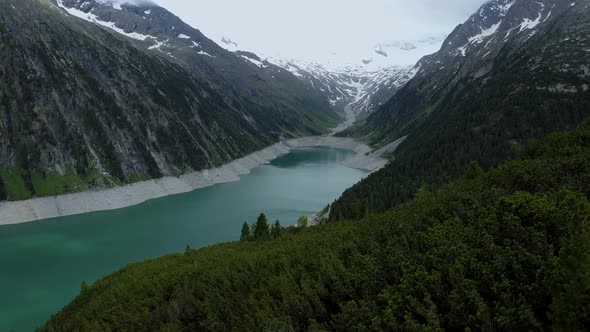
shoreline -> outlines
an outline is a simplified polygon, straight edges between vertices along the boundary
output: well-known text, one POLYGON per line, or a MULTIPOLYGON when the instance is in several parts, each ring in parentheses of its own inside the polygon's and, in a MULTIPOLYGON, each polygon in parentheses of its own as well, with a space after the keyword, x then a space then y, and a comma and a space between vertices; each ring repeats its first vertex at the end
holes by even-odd
POLYGON ((383 153, 394 151, 405 138, 399 140, 373 153, 368 145, 351 138, 311 136, 293 139, 276 143, 266 148, 230 162, 220 167, 189 173, 175 177, 169 176, 157 179, 134 183, 119 187, 94 191, 87 191, 57 196, 37 198, 21 201, 10 201, 0 202, 0 226, 16 224, 93 212, 119 209, 140 204, 147 201, 167 196, 189 192, 218 184, 239 181, 241 176, 248 174, 256 167, 269 163, 273 160, 288 153, 293 149, 309 147, 329 147, 354 151, 356 156, 344 162, 345 166, 373 172, 385 166, 389 160, 382 157, 383 153))

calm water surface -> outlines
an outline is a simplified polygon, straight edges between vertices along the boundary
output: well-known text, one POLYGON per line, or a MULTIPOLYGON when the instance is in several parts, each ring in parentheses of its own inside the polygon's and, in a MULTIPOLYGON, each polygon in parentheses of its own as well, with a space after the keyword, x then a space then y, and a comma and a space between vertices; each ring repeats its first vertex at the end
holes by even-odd
POLYGON ((312 214, 320 210, 364 176, 365 172, 344 167, 340 162, 354 155, 350 151, 322 148, 296 149, 268 165, 260 166, 237 182, 218 185, 189 193, 162 198, 120 210, 100 212, 11 226, 0 227, 0 331, 32 331, 77 295, 82 281, 92 282, 132 262, 176 252, 182 252, 187 244, 194 248, 239 239, 241 225, 246 220, 253 222, 261 211, 272 221, 278 218, 283 225, 294 224, 299 216, 312 214))

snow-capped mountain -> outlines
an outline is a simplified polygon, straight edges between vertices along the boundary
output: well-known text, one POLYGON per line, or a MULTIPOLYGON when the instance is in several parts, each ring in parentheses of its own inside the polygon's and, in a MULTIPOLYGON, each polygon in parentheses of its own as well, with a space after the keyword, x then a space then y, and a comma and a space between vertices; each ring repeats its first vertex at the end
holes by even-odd
POLYGON ((290 72, 312 88, 322 93, 329 101, 331 105, 338 109, 343 109, 345 105, 351 105, 354 112, 357 116, 362 118, 378 108, 390 98, 415 75, 414 65, 422 56, 438 51, 445 36, 433 36, 415 41, 397 41, 377 44, 373 48, 366 51, 364 56, 353 59, 343 59, 335 54, 321 62, 311 60, 295 59, 278 56, 263 55, 258 53, 239 51, 239 44, 226 35, 218 39, 218 44, 226 49, 235 53, 258 66, 276 65, 290 72))
POLYGON ((577 6, 588 6, 588 0, 579 3, 562 0, 540 0, 536 1, 526 0, 492 0, 485 4, 464 23, 458 26, 443 43, 441 50, 432 56, 428 56, 419 61, 420 69, 418 74, 429 73, 437 76, 448 75, 453 72, 457 71, 456 80, 470 74, 475 77, 481 77, 493 68, 495 58, 505 52, 509 54, 518 51, 519 47, 535 36, 539 27, 567 11, 577 6))
POLYGON ((426 55, 436 53, 439 49, 447 35, 431 36, 414 41, 397 41, 385 42, 375 45, 371 54, 362 59, 364 66, 373 70, 394 65, 401 66, 414 66, 419 59, 426 55))
MULTIPOLYGON (((590 0, 494 0, 487 2, 465 22, 457 26, 444 43, 440 51, 419 61, 419 72, 380 109, 370 115, 364 124, 352 129, 350 135, 365 136, 373 145, 384 146, 406 136, 404 142, 395 152, 395 161, 345 192, 342 198, 331 205, 331 214, 343 219, 348 218, 353 207, 369 199, 368 205, 376 211, 381 211, 404 201, 415 193, 422 184, 431 189, 447 181, 465 176, 467 166, 474 160, 485 169, 495 168, 503 161, 525 154, 524 165, 532 154, 539 156, 547 152, 537 148, 526 149, 530 142, 553 132, 573 129, 590 116, 590 0)), ((526 180, 526 171, 505 182, 523 188, 533 188, 534 183, 526 180)), ((549 170, 552 165, 543 163, 538 166, 549 170)), ((543 311, 539 317, 546 317, 543 311)))
MULTIPOLYGON (((249 100, 252 106, 274 111, 297 113, 296 109, 276 109, 276 105, 293 105, 301 102, 307 98, 312 98, 318 109, 328 110, 327 118, 335 116, 323 94, 304 84, 290 73, 273 65, 262 65, 252 57, 246 58, 233 52, 239 45, 228 37, 221 38, 217 43, 205 36, 197 29, 192 27, 164 8, 148 0, 51 0, 66 13, 105 28, 118 34, 126 37, 140 48, 152 54, 159 55, 188 69, 216 89, 222 90, 225 98, 237 97, 237 100, 249 100)), ((240 105, 244 101, 235 103, 240 105)))
POLYGON ((373 69, 367 68, 361 65, 336 68, 329 68, 318 63, 302 61, 281 59, 269 57, 265 60, 286 69, 314 88, 322 92, 329 100, 331 105, 340 108, 350 104, 357 117, 362 117, 367 115, 378 107, 397 92, 403 85, 411 79, 414 72, 411 66, 391 66, 373 69))
MULTIPOLYGON (((445 36, 432 36, 415 41, 397 41, 380 43, 369 49, 356 59, 342 58, 338 55, 323 56, 321 62, 267 55, 251 50, 246 51, 240 47, 239 42, 228 36, 220 36, 214 42, 164 9, 149 1, 141 0, 52 0, 69 14, 104 27, 141 43, 151 51, 188 66, 210 79, 211 71, 222 77, 220 84, 236 80, 235 74, 244 72, 240 67, 246 64, 265 80, 272 80, 284 87, 293 85, 289 74, 293 74, 303 82, 309 93, 320 95, 336 109, 343 109, 344 105, 350 104, 357 115, 367 115, 387 100, 415 74, 414 65, 420 57, 437 51, 445 36), (235 54, 243 65, 238 65, 235 59, 227 54, 235 54), (280 72, 279 67, 287 70, 280 72)), ((240 89, 250 90, 253 84, 239 84, 240 89)), ((242 75, 245 81, 248 75, 242 75)), ((251 94, 248 90, 243 93, 251 94)))
POLYGON ((590 90, 588 83, 575 81, 588 76, 588 53, 583 50, 588 46, 587 22, 581 19, 590 11, 590 1, 542 0, 491 0, 486 3, 464 23, 457 26, 444 42, 439 52, 422 58, 417 64, 415 77, 379 110, 371 115, 367 121, 366 132, 381 131, 385 140, 394 140, 412 120, 427 118, 437 108, 456 103, 461 100, 472 101, 472 98, 461 97, 466 91, 481 90, 491 81, 508 73, 516 77, 517 67, 519 72, 526 68, 526 80, 515 81, 512 77, 505 81, 512 83, 515 93, 527 89, 551 92, 569 91, 573 93, 590 90))
POLYGON ((0 99, 8 101, 0 105, 0 169, 14 168, 23 175, 22 182, 30 184, 32 174, 76 175, 81 184, 78 189, 55 187, 55 191, 40 191, 29 185, 17 199, 107 186, 167 175, 177 175, 222 164, 277 142, 283 137, 326 134, 342 120, 323 96, 285 70, 275 66, 260 67, 221 47, 165 9, 145 1, 63 0, 2 0, 0 6, 0 99))

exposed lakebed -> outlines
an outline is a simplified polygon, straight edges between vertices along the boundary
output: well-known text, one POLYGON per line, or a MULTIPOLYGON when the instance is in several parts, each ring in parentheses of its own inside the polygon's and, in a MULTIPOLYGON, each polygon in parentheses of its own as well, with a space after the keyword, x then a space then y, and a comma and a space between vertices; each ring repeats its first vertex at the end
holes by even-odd
POLYGON ((40 325, 76 295, 82 281, 91 282, 124 266, 129 263, 170 253, 183 251, 186 245, 196 248, 220 242, 237 240, 244 220, 253 221, 261 211, 273 221, 278 218, 285 225, 294 224, 298 216, 314 214, 367 174, 363 171, 346 167, 342 163, 356 154, 352 151, 324 148, 304 148, 294 150, 269 164, 260 166, 237 182, 221 184, 183 194, 164 197, 119 210, 105 211, 0 227, 0 330, 29 331, 40 325))

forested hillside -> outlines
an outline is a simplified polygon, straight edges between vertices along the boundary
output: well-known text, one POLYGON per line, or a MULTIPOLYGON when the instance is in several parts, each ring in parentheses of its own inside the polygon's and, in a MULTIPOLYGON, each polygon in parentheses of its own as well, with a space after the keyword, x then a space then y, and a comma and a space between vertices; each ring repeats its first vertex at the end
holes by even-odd
POLYGON ((460 180, 432 192, 423 186, 412 200, 383 214, 367 216, 362 220, 333 223, 306 229, 279 230, 277 237, 257 236, 252 240, 213 246, 131 265, 91 286, 83 283, 80 296, 53 317, 40 331, 99 331, 122 330, 179 331, 210 330, 376 330, 498 330, 513 331, 554 329, 563 331, 584 330, 590 323, 590 222, 590 121, 586 121, 578 130, 553 135, 528 147, 521 157, 486 174, 475 162, 471 163, 460 180))
POLYGON ((489 169, 504 161, 519 156, 530 140, 540 138, 552 132, 574 128, 590 113, 590 10, 588 1, 571 6, 560 1, 548 0, 539 2, 494 0, 486 4, 464 24, 459 26, 445 42, 440 52, 421 60, 422 71, 382 108, 370 117, 365 125, 348 134, 365 137, 378 146, 404 136, 409 136, 396 152, 393 160, 388 166, 347 191, 332 207, 331 220, 340 220, 356 216, 360 206, 368 205, 371 211, 380 212, 409 199, 422 184, 432 188, 460 176, 471 160, 478 160, 484 169, 489 169), (543 20, 532 28, 522 26, 522 22, 537 14, 543 20), (489 31, 489 25, 496 29, 494 34, 473 36, 479 31, 489 31), (505 9, 505 3, 514 4, 505 9))

